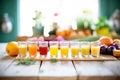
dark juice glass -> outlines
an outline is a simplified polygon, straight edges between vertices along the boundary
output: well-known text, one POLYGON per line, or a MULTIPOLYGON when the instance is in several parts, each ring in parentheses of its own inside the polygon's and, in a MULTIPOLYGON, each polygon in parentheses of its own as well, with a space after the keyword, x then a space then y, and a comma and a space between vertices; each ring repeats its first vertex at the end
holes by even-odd
POLYGON ((46 41, 40 41, 39 44, 39 49, 40 57, 46 57, 47 56, 48 48, 48 42, 46 41))
POLYGON ((48 47, 44 46, 39 46, 39 51, 41 56, 42 55, 46 56, 47 55, 48 47))

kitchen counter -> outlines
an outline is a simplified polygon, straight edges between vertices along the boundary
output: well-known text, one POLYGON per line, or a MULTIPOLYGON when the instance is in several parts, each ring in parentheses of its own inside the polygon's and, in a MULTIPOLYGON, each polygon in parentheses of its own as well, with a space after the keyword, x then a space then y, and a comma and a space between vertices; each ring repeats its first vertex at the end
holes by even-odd
POLYGON ((0 80, 33 80, 91 80, 120 80, 120 61, 119 59, 112 61, 78 61, 80 60, 76 61, 73 60, 69 61, 59 61, 55 63, 51 63, 50 61, 38 61, 33 65, 28 66, 22 65, 17 65, 17 62, 15 57, 11 57, 6 54, 5 49, 6 43, 0 43, 0 80))

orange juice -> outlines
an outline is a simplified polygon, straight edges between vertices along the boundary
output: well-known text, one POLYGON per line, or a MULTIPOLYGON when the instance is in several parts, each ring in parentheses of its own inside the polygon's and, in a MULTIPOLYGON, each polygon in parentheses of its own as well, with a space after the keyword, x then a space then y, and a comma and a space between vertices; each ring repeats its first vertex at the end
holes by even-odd
POLYGON ((28 52, 29 50, 30 57, 36 57, 37 53, 38 46, 36 45, 32 45, 28 47, 28 52))
POLYGON ((52 56, 53 58, 53 56, 57 57, 58 55, 58 47, 56 46, 50 46, 50 56, 52 56))
POLYGON ((60 47, 61 55, 62 57, 66 56, 67 58, 68 54, 68 47, 62 47, 64 46, 60 47))
POLYGON ((97 57, 100 55, 100 47, 91 47, 91 55, 97 57))
POLYGON ((89 56, 90 52, 90 47, 88 46, 85 46, 81 47, 82 56, 85 57, 89 56))
POLYGON ((27 47, 19 47, 19 56, 21 57, 25 57, 27 52, 27 47))
POLYGON ((73 57, 80 55, 79 54, 80 48, 78 47, 71 47, 71 53, 73 57))

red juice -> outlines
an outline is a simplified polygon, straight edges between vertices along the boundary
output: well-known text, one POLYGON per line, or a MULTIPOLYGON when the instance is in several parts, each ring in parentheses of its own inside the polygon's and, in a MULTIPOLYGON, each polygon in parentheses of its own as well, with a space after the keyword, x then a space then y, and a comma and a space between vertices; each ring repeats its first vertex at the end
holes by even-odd
POLYGON ((46 47, 42 46, 39 46, 39 49, 40 55, 45 55, 46 56, 47 55, 48 47, 44 46, 46 47))

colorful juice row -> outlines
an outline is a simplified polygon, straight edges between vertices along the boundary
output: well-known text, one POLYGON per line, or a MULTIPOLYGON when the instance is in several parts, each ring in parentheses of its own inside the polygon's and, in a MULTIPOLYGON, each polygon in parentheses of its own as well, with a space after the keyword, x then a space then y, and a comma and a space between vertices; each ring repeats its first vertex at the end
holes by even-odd
POLYGON ((42 55, 46 56, 48 51, 48 42, 41 42, 40 41, 39 46, 37 42, 29 42, 21 41, 23 42, 19 41, 18 43, 19 49, 19 56, 21 57, 25 57, 28 50, 29 54, 29 56, 32 57, 36 57, 37 55, 38 49, 40 53, 40 55, 42 55))
POLYGON ((50 50, 50 56, 52 57, 56 57, 58 56, 58 52, 59 46, 60 45, 61 58, 62 57, 68 57, 69 51, 69 47, 70 49, 72 58, 73 57, 78 57, 80 50, 83 57, 88 57, 90 55, 90 51, 91 51, 91 55, 97 57, 99 57, 100 53, 100 47, 98 43, 96 42, 91 42, 93 43, 88 42, 84 42, 78 43, 80 42, 74 42, 64 41, 60 42, 60 44, 56 41, 51 41, 49 42, 50 46, 49 49, 48 46, 48 42, 46 41, 41 41, 43 42, 39 42, 39 44, 36 42, 18 42, 19 48, 19 56, 21 57, 25 57, 28 50, 29 54, 29 56, 32 57, 36 57, 37 55, 37 51, 41 52, 40 53, 40 56, 46 57, 47 53, 48 53, 48 49, 50 50))

